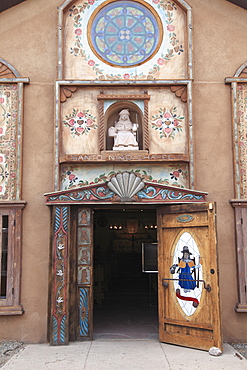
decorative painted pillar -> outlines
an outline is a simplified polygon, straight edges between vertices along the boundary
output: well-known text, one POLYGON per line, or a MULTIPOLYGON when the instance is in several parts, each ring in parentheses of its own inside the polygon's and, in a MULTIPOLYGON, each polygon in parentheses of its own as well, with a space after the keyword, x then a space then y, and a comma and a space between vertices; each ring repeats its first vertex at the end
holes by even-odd
POLYGON ((69 253, 68 249, 69 243, 68 244, 69 236, 69 224, 70 206, 53 206, 52 238, 51 272, 51 305, 50 328, 50 345, 63 345, 68 344, 69 340, 69 303, 68 305, 69 297, 69 253))

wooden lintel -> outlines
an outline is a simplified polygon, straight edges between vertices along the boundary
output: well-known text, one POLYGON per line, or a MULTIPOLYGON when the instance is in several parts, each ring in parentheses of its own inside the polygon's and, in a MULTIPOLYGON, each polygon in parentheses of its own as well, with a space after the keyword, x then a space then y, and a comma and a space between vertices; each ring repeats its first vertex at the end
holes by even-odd
POLYGON ((189 156, 185 154, 151 154, 146 151, 139 151, 136 153, 130 152, 123 152, 105 151, 100 154, 71 154, 60 157, 60 163, 80 163, 84 162, 88 163, 103 162, 113 163, 134 162, 138 163, 141 162, 150 162, 152 163, 157 162, 174 161, 185 162, 189 162, 189 156))
POLYGON ((136 100, 149 100, 150 98, 150 96, 146 94, 142 95, 143 94, 138 95, 134 94, 130 95, 117 95, 119 94, 111 95, 101 94, 97 96, 98 101, 99 100, 116 100, 114 99, 121 100, 125 100, 129 99, 136 100))
POLYGON ((18 201, 14 200, 15 201, 1 201, 1 208, 9 208, 7 209, 11 208, 18 209, 16 208, 22 209, 26 206, 27 202, 23 200, 18 201))

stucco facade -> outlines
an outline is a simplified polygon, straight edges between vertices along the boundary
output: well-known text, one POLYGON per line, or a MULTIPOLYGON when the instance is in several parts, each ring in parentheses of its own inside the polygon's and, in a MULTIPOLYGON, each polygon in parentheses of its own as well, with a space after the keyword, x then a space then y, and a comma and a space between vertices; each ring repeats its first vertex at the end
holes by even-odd
MULTIPOLYGON (((23 156, 22 167, 22 190, 21 199, 28 202, 23 212, 22 244, 21 301, 25 312, 21 315, 8 315, 0 316, 0 338, 21 340, 25 342, 40 343, 47 341, 47 330, 49 279, 50 210, 45 204, 44 194, 54 191, 55 115, 55 82, 57 78, 57 67, 58 49, 57 28, 58 20, 57 9, 61 4, 61 0, 28 0, 0 14, 0 42, 1 58, 17 69, 21 77, 28 77, 31 81, 24 86, 23 156)), ((238 298, 238 290, 235 233, 234 211, 228 200, 235 198, 231 92, 230 85, 225 84, 225 78, 234 76, 235 72, 247 59, 246 33, 247 29, 247 11, 225 0, 188 0, 188 4, 192 7, 193 49, 193 96, 194 174, 194 189, 208 193, 207 201, 217 203, 217 226, 220 297, 223 341, 246 341, 247 323, 247 313, 234 311, 238 298)))

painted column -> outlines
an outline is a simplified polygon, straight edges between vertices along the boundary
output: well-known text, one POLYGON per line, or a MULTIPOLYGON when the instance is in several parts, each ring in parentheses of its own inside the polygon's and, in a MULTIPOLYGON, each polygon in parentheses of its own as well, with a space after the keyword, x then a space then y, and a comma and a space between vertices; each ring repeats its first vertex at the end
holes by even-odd
POLYGON ((68 250, 69 220, 69 206, 53 206, 52 238, 51 273, 51 306, 50 329, 50 345, 64 345, 69 343, 69 306, 68 302, 69 274, 69 255, 68 250))

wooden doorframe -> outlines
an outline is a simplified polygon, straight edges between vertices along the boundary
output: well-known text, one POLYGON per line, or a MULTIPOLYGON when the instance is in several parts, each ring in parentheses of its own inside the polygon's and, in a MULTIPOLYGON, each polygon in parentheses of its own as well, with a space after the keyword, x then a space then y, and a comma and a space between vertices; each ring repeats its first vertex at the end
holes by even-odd
POLYGON ((69 343, 70 337, 75 338, 75 335, 70 333, 70 325, 72 318, 70 315, 70 290, 69 292, 71 278, 75 278, 75 272, 70 269, 71 264, 75 257, 73 250, 74 246, 73 238, 71 236, 75 226, 73 226, 73 212, 71 207, 78 206, 91 209, 100 208, 119 208, 156 209, 161 206, 167 204, 200 203, 205 201, 206 193, 196 191, 188 189, 180 189, 153 183, 144 183, 144 188, 141 192, 142 196, 136 194, 133 201, 127 203, 115 196, 117 195, 109 191, 108 184, 100 184, 87 186, 76 189, 61 191, 45 194, 46 198, 46 205, 51 206, 50 270, 49 278, 48 317, 48 340, 51 345, 65 345, 69 343), (148 190, 151 186, 153 191, 149 200, 148 190), (97 193, 100 188, 101 193, 97 193))

